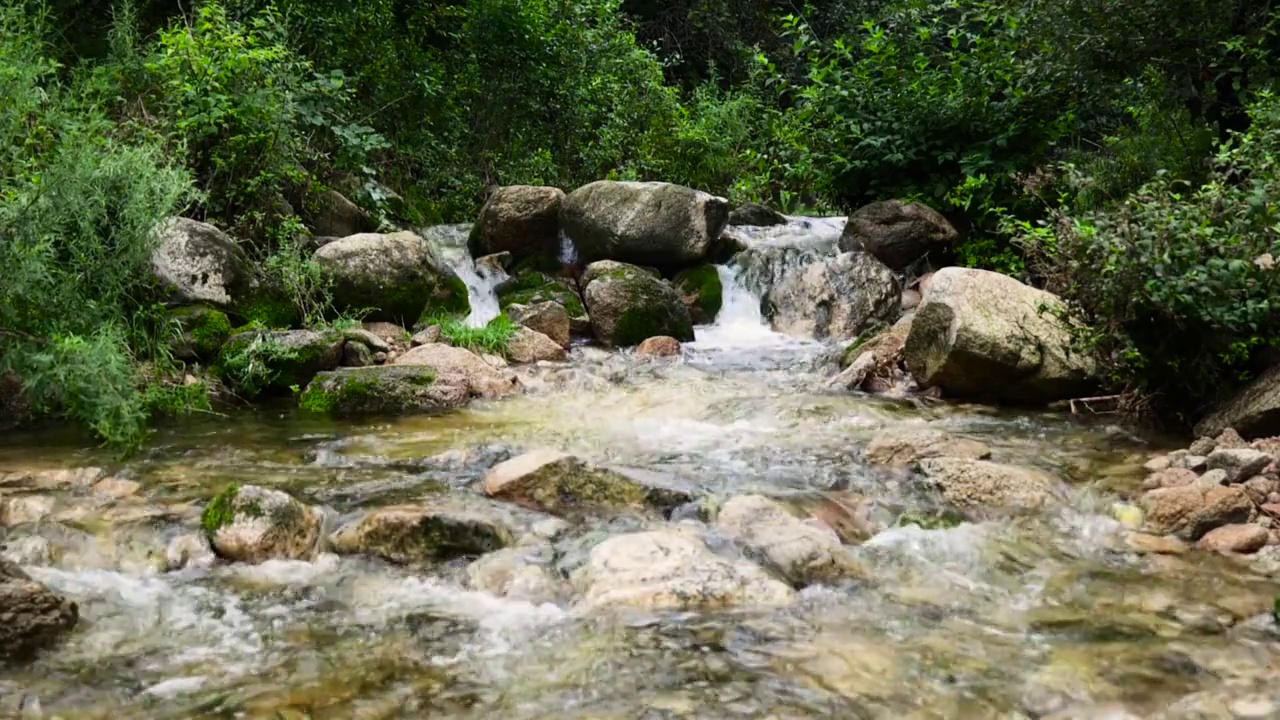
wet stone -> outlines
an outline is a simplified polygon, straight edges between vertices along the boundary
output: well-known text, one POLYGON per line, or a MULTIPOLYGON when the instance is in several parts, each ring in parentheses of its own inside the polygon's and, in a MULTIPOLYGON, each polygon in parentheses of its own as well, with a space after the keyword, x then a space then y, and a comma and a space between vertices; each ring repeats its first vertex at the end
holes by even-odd
POLYGON ((1211 470, 1221 469, 1227 473, 1227 482, 1233 483, 1242 481, 1260 473, 1272 462, 1272 457, 1266 453, 1248 448, 1240 448, 1224 449, 1220 448, 1215 450, 1207 456, 1207 467, 1211 470))
POLYGON ((679 489, 643 482, 616 471, 592 466, 573 456, 554 450, 537 450, 511 459, 493 468, 484 480, 484 492, 492 498, 513 502, 526 508, 558 514, 601 510, 649 507, 664 510, 676 507, 690 499, 687 493, 679 489))
POLYGON ((750 556, 762 559, 767 566, 775 569, 792 584, 801 585, 835 579, 856 570, 855 566, 846 556, 839 538, 833 530, 819 522, 807 522, 794 516, 777 502, 759 495, 734 497, 721 508, 716 519, 715 527, 747 549, 750 556))
POLYGON ((285 493, 252 485, 240 486, 232 485, 225 490, 206 506, 201 520, 206 536, 217 554, 226 559, 254 564, 273 559, 305 559, 314 555, 320 533, 322 516, 318 510, 302 503, 285 493))
POLYGON ((399 506, 375 510, 335 531, 329 538, 329 545, 339 554, 364 554, 377 556, 392 562, 403 563, 448 560, 460 557, 477 556, 503 548, 513 543, 514 534, 498 520, 474 513, 440 509, 427 506, 399 506))
POLYGON ((1256 552, 1268 544, 1269 536, 1267 529, 1256 524, 1237 524, 1220 527, 1206 533, 1199 541, 1199 546, 1203 549, 1218 552, 1227 553, 1248 554, 1256 552))

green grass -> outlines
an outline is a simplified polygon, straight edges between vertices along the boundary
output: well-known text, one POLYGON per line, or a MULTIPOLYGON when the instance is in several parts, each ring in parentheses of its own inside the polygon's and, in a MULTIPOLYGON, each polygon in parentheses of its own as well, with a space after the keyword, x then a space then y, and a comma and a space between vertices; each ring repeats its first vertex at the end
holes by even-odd
POLYGON ((482 328, 475 328, 467 326, 464 319, 455 315, 446 315, 440 314, 432 317, 426 321, 427 326, 438 325, 441 330, 441 339, 451 345, 467 349, 475 352, 505 356, 511 341, 519 327, 504 314, 499 315, 482 328))

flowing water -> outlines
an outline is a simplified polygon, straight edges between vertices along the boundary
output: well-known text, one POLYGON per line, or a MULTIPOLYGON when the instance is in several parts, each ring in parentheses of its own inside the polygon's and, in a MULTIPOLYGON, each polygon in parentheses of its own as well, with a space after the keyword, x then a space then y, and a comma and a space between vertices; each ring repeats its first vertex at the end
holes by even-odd
POLYGON ((422 233, 448 267, 462 280, 467 288, 471 311, 464 322, 467 326, 475 328, 483 327, 500 314, 501 310, 496 290, 498 285, 508 278, 503 269, 495 264, 477 263, 468 252, 467 243, 471 227, 470 223, 453 225, 434 226, 424 229, 422 233))
MULTIPOLYGON (((718 326, 704 327, 679 361, 653 361, 581 347, 566 365, 526 371, 529 393, 442 416, 340 422, 304 417, 283 406, 184 422, 162 430, 149 450, 123 463, 57 434, 20 434, 0 439, 0 471, 97 466, 141 485, 137 494, 115 500, 66 484, 0 488, 46 510, 43 519, 0 529, 4 550, 40 580, 79 603, 82 623, 65 643, 28 666, 0 669, 0 717, 131 718, 1121 718, 1276 717, 1280 639, 1268 614, 1277 585, 1263 565, 1206 555, 1142 556, 1125 550, 1122 527, 1107 517, 1108 503, 1134 489, 1153 445, 1115 426, 1084 426, 1046 411, 1013 413, 975 406, 893 402, 824 389, 838 348, 776 336, 759 319, 759 302, 724 268, 726 306, 718 326), (837 495, 864 495, 886 520, 933 506, 900 475, 871 469, 860 458, 867 439, 882 429, 928 425, 983 440, 1001 461, 1044 467, 1072 483, 1069 503, 1039 516, 937 529, 893 526, 852 551, 869 570, 865 578, 805 589, 794 606, 765 611, 597 613, 575 608, 572 595, 540 606, 468 590, 462 561, 431 567, 399 567, 356 557, 162 571, 158 561, 171 537, 196 529, 202 503, 230 481, 276 487, 341 513, 420 499, 475 497, 475 484, 491 464, 523 449, 550 445, 598 462, 672 475, 716 497, 760 491, 802 504, 837 495)), ((572 568, 591 541, 657 521, 617 516, 574 528, 552 551, 557 571, 572 568)))

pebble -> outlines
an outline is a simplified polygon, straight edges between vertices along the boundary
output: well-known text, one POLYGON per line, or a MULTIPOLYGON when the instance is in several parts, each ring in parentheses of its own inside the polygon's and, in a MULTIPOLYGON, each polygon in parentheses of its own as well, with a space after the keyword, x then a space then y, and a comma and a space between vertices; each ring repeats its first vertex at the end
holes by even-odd
POLYGON ((1230 710, 1234 717, 1243 720, 1274 718, 1280 715, 1280 707, 1272 699, 1262 695, 1253 695, 1238 699, 1231 703, 1230 710))

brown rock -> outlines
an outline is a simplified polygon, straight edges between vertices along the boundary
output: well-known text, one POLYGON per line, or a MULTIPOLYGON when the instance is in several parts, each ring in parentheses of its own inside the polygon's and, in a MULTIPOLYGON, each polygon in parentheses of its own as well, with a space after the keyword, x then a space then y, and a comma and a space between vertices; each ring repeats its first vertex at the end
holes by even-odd
POLYGON ((506 352, 507 359, 513 362, 526 364, 544 361, 555 362, 563 362, 567 356, 564 347, 546 335, 526 327, 520 327, 510 340, 506 352))
POLYGON ((985 459, 991 456, 991 449, 981 442, 954 436, 939 430, 931 429, 916 429, 912 430, 890 430, 879 433, 868 444, 865 455, 867 461, 871 464, 885 466, 909 466, 917 461, 929 458, 947 457, 975 459, 985 459))
POLYGON ((1146 515, 1146 530, 1156 534, 1173 534, 1185 540, 1197 540, 1213 529, 1228 525, 1248 522, 1253 513, 1254 507, 1246 492, 1238 486, 1203 488, 1196 485, 1162 488, 1150 491, 1142 497, 1142 505, 1146 515))
POLYGON ((659 336, 646 339, 637 347, 636 355, 646 357, 672 357, 679 356, 681 352, 681 343, 676 339, 669 336, 659 336))
POLYGON ((95 484, 93 488, 94 492, 102 495, 106 495, 118 499, 128 497, 136 494, 140 490, 141 485, 134 481, 127 480, 116 478, 106 478, 95 484))
POLYGON ((496 189, 488 198, 470 235, 469 248, 474 258, 495 253, 508 252, 517 260, 532 257, 556 258, 559 251, 559 213, 566 194, 557 188, 533 186, 509 186, 496 189))
POLYGON ((74 626, 78 619, 78 607, 32 579, 16 565, 0 558, 0 660, 21 659, 56 642, 74 626))
POLYGON ((391 345, 404 345, 409 341, 410 335, 406 329, 398 324, 387 322, 367 322, 363 324, 363 329, 372 334, 380 338, 387 343, 391 345))
POLYGON ((1047 473, 1036 469, 1005 465, 979 460, 945 457, 924 459, 919 462, 919 467, 927 482, 939 490, 946 500, 970 517, 983 517, 994 513, 1007 514, 1039 510, 1055 501, 1059 481, 1047 473))
POLYGON ((1274 502, 1268 502, 1268 503, 1261 505, 1259 509, 1267 515, 1273 518, 1280 519, 1280 503, 1274 502))
POLYGON ((1130 532, 1125 535, 1126 544, 1135 551, 1144 554, 1179 555, 1186 553, 1188 548, 1184 542, 1172 536, 1154 535, 1137 532, 1130 532))
POLYGON ((1199 477, 1194 471, 1178 468, 1171 468, 1151 474, 1143 484, 1143 488, 1152 489, 1188 486, 1195 483, 1199 477))
POLYGON ((1250 499, 1256 504, 1260 506, 1268 502, 1271 493, 1280 491, 1280 483, 1264 476, 1255 476, 1241 484, 1242 486, 1249 495, 1250 499))
POLYGON ((571 319, 566 309, 559 302, 545 301, 528 305, 512 304, 505 308, 506 315, 515 323, 545 335, 565 349, 570 348, 571 330, 571 319))
POLYGON ((543 449, 523 454, 493 467, 485 478, 483 485, 486 494, 496 499, 508 501, 530 509, 559 514, 570 514, 582 511, 609 510, 643 507, 669 509, 688 502, 691 498, 687 492, 653 483, 609 469, 594 467, 575 457, 555 450, 543 449))
POLYGON ((1243 439, 1240 434, 1231 428, 1225 428, 1215 439, 1215 449, 1241 449, 1250 447, 1248 442, 1243 439))
POLYGON ((419 346, 396 358, 395 365, 413 365, 429 367, 436 371, 437 379, 451 382, 465 382, 469 388, 472 396, 487 398, 502 397, 520 392, 522 388, 519 380, 514 373, 494 368, 479 356, 465 349, 437 343, 419 346))
POLYGON ((1263 548, 1268 544, 1270 535, 1267 529, 1255 524, 1234 524, 1217 528, 1205 534, 1199 541, 1199 546, 1203 549, 1223 553, 1251 554, 1263 548))

